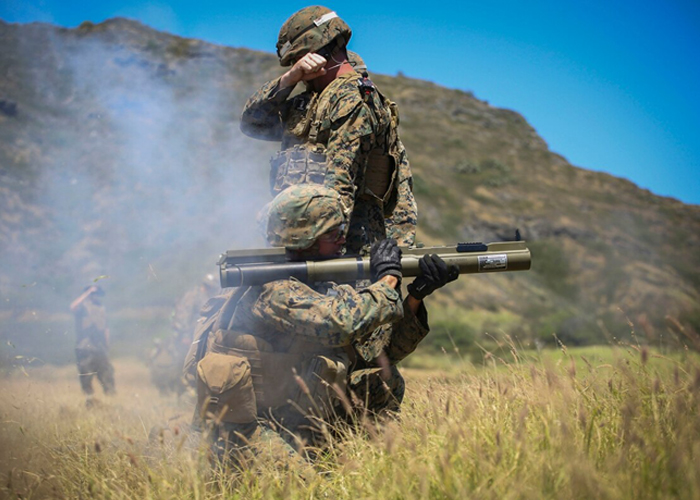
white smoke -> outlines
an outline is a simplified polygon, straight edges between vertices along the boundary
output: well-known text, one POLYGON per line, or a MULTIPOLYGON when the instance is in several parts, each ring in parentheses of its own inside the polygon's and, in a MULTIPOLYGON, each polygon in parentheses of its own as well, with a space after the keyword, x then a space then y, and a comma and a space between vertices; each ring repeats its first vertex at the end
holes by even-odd
POLYGON ((22 227, 16 244, 3 248, 3 307, 16 318, 30 311, 66 312, 68 304, 86 285, 98 280, 107 293, 105 302, 111 311, 169 306, 206 273, 215 273, 217 256, 227 249, 263 246, 255 221, 257 211, 270 199, 267 176, 270 145, 241 136, 237 119, 251 88, 241 89, 235 63, 223 57, 227 50, 139 28, 134 34, 129 23, 102 36, 99 31, 84 36, 48 29, 42 31, 42 53, 37 59, 35 42, 17 59, 18 69, 31 68, 28 88, 16 89, 20 112, 27 118, 13 134, 31 133, 32 170, 40 174, 33 181, 31 208, 40 211, 41 229, 22 227))

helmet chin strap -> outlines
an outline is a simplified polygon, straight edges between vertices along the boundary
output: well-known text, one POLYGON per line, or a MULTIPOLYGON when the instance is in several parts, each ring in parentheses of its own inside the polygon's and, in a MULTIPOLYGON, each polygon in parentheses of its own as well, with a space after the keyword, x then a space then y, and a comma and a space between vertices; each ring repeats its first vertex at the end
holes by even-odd
MULTIPOLYGON (((328 68, 324 68, 327 70, 325 71, 329 71, 339 67, 342 66, 343 62, 340 63, 335 65, 328 68)), ((336 61, 334 60, 334 62, 338 62, 336 61)))
POLYGON ((339 61, 336 59, 336 55, 339 51, 340 50, 335 50, 331 55, 331 60, 337 64, 328 68, 325 69, 328 71, 340 67, 345 61, 346 60, 339 61))
POLYGON ((328 68, 324 68, 328 71, 332 70, 341 66, 346 62, 346 58, 340 61, 336 59, 336 55, 340 52, 340 48, 336 48, 330 55, 330 59, 337 64, 328 68))

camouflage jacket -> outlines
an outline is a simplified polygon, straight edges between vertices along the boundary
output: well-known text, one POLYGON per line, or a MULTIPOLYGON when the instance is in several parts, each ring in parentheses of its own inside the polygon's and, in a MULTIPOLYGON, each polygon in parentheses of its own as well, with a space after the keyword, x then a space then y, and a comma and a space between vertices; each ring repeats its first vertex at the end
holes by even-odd
POLYGON ((247 331, 270 342, 277 351, 284 352, 297 351, 299 343, 316 345, 316 349, 346 347, 357 338, 368 335, 381 325, 403 318, 403 306, 397 291, 383 283, 377 283, 359 291, 348 285, 336 285, 332 283, 319 283, 312 287, 292 279, 272 282, 260 287, 253 287, 242 297, 232 321, 232 329, 247 331))
POLYGON ((292 184, 304 182, 317 182, 335 190, 340 194, 350 219, 347 238, 348 251, 355 253, 365 250, 375 241, 389 236, 396 238, 400 245, 410 246, 414 243, 417 211, 412 191, 412 177, 405 149, 397 136, 398 114, 395 106, 383 97, 374 86, 367 92, 358 73, 350 72, 338 77, 321 92, 307 91, 291 97, 292 87, 279 90, 279 79, 268 82, 247 101, 241 119, 241 129, 246 135, 263 140, 281 141, 281 152, 272 160, 271 183, 273 192, 277 192, 292 184), (388 195, 380 199, 367 194, 366 184, 370 155, 377 151, 388 151, 396 166, 388 195), (293 165, 306 162, 304 168, 293 165))
POLYGON ((360 356, 377 356, 381 350, 385 350, 391 362, 397 362, 411 352, 428 333, 427 314, 423 305, 416 316, 404 305, 397 291, 383 283, 376 283, 358 291, 349 285, 338 285, 331 282, 315 284, 311 287, 295 280, 282 280, 251 289, 241 300, 232 321, 232 328, 252 333, 265 339, 281 352, 311 352, 361 346, 360 356))
MULTIPOLYGON (((384 351, 391 363, 396 363, 412 352, 429 331, 426 309, 423 305, 415 315, 403 304, 397 291, 383 283, 376 283, 359 291, 348 285, 337 285, 333 283, 317 283, 312 287, 295 280, 281 280, 247 290, 236 305, 234 316, 225 328, 253 334, 267 341, 279 352, 306 353, 325 353, 352 348, 363 360, 362 365, 368 365, 384 351)), ((203 315, 183 368, 185 378, 193 383, 197 360, 197 348, 207 330, 211 330, 223 305, 233 292, 229 290, 228 294, 212 298, 202 310, 203 315)))

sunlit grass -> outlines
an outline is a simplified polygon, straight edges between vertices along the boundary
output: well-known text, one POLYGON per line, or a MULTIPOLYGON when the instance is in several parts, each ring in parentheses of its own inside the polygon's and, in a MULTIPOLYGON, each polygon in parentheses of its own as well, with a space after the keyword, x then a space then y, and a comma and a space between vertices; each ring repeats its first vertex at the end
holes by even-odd
POLYGON ((360 419, 354 432, 332 443, 330 451, 311 467, 294 462, 282 464, 263 456, 241 473, 210 468, 206 451, 187 427, 192 401, 162 397, 149 385, 147 368, 132 360, 116 360, 118 395, 87 410, 80 392, 74 367, 31 369, 0 381, 0 496, 15 498, 571 498, 698 498, 700 487, 700 421, 697 417, 700 394, 700 361, 690 352, 660 354, 644 347, 598 347, 536 351, 520 350, 505 338, 500 348, 488 354, 483 364, 475 364, 452 353, 443 355, 431 370, 405 369, 408 390, 400 419, 381 425, 360 419))

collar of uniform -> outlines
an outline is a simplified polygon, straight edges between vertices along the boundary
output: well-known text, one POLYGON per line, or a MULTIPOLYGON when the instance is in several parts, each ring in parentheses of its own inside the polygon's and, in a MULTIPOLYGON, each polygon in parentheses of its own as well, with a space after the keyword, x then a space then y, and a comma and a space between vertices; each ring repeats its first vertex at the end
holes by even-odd
POLYGON ((338 76, 333 81, 329 83, 327 87, 320 92, 320 94, 326 93, 327 91, 331 90, 335 93, 335 89, 344 84, 348 81, 357 79, 361 77, 357 72, 353 70, 338 76))

